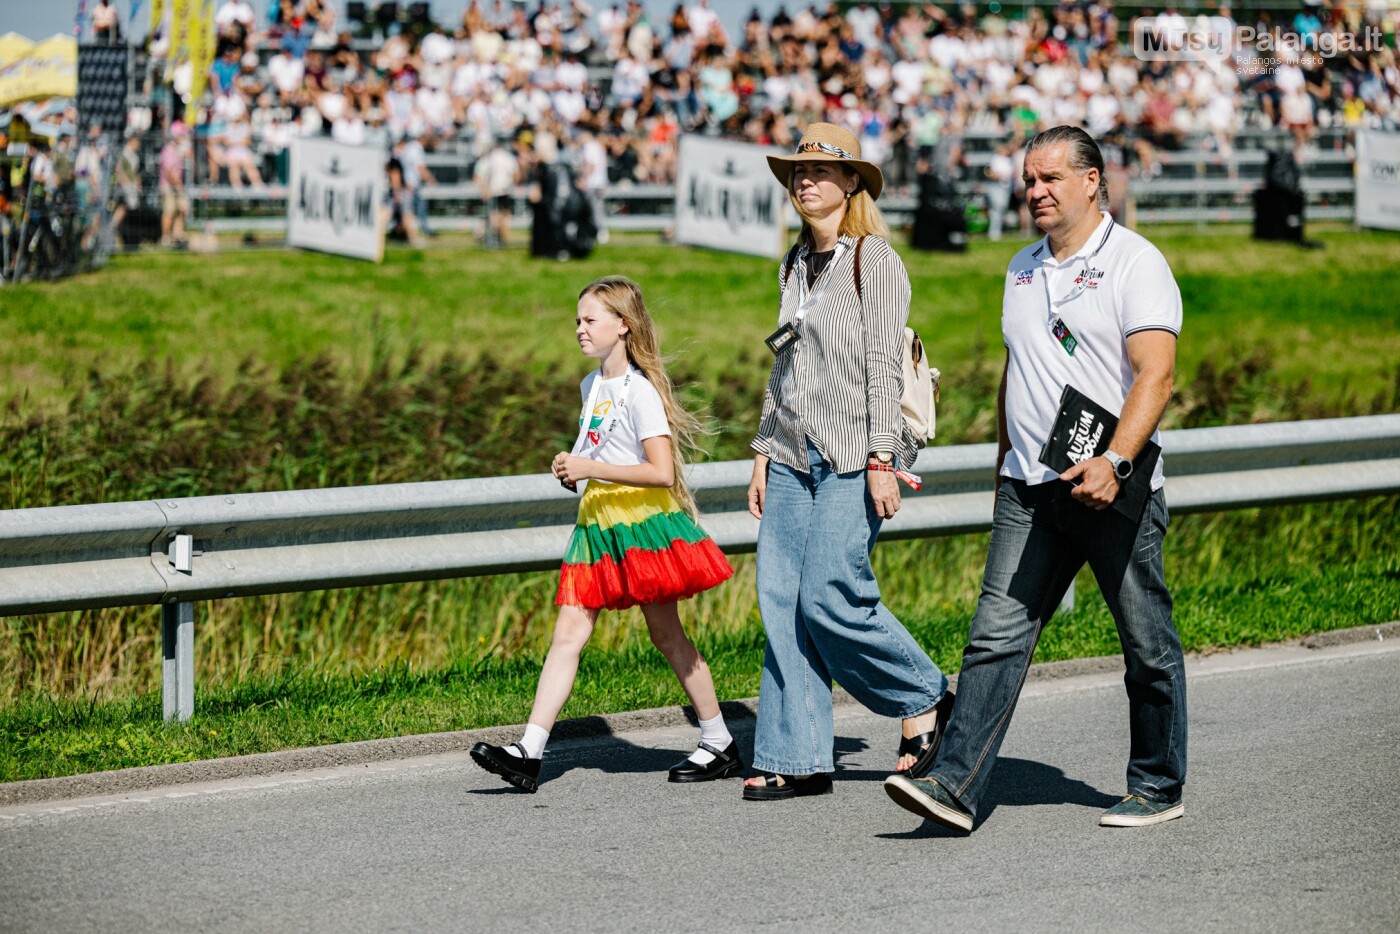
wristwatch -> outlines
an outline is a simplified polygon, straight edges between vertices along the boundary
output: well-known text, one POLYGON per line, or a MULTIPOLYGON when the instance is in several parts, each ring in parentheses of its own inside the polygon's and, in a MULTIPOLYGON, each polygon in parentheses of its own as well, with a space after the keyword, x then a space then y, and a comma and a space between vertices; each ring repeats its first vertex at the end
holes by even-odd
POLYGON ((1111 450, 1106 450, 1103 455, 1106 460, 1110 463, 1118 480, 1120 481, 1128 479, 1131 475, 1133 471, 1133 466, 1132 462, 1111 450))
POLYGON ((894 456, 892 452, 884 451, 871 452, 870 457, 882 465, 887 465, 892 463, 894 456))

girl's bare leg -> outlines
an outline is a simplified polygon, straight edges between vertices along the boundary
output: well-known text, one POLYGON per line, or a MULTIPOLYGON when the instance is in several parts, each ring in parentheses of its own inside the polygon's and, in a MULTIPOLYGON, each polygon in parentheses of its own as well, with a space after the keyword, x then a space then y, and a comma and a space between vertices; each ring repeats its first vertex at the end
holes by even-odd
POLYGON ((575 606, 560 607, 553 634, 551 645, 541 672, 529 721, 547 732, 552 730, 560 712, 570 696, 576 677, 581 651, 590 638, 599 611, 575 606))
POLYGON ((676 603, 645 605, 642 610, 652 642, 668 661, 691 702, 699 720, 710 720, 719 715, 720 710, 709 666, 683 630, 676 603))

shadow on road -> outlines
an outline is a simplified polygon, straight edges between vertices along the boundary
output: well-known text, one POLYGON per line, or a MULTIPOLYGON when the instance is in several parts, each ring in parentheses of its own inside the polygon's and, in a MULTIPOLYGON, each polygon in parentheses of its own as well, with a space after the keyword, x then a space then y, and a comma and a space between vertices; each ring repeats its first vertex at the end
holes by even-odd
MULTIPOLYGON (((592 737, 604 740, 572 749, 562 755, 546 755, 540 781, 547 782, 575 769, 592 769, 612 774, 663 773, 686 758, 694 747, 660 749, 641 746, 613 733, 603 717, 585 717, 566 721, 551 739, 592 737)), ((865 751, 869 744, 861 738, 836 736, 834 750, 838 780, 883 780, 888 771, 841 769, 841 758, 865 751)), ((746 764, 752 761, 754 720, 748 710, 738 705, 721 704, 728 726, 739 745, 746 764)), ((519 793, 517 789, 505 786, 499 788, 473 789, 472 794, 506 794, 519 793)), ((696 723, 693 711, 688 706, 683 710, 692 724, 696 723)))
MULTIPOLYGON (((605 717, 589 716, 562 721, 551 736, 552 741, 563 739, 597 739, 603 741, 582 745, 557 755, 546 755, 540 778, 542 784, 576 769, 592 769, 612 774, 664 773, 687 757, 695 746, 662 749, 640 746, 614 733, 605 717)), ((722 702, 721 708, 731 732, 739 744, 745 763, 750 761, 752 752, 753 716, 746 706, 731 702, 722 702)), ((519 789, 507 787, 471 790, 471 794, 520 794, 519 789)), ((698 728, 698 721, 692 708, 685 706, 682 710, 688 721, 698 728)), ((842 750, 838 739, 838 757, 842 750)))
MULTIPOLYGON (((988 819, 999 806, 1022 806, 1067 804, 1102 810, 1116 803, 1120 797, 1105 793, 1084 782, 1067 777, 1060 769, 1036 761, 1014 758, 998 757, 974 829, 988 819)), ((878 834, 883 839, 920 839, 964 836, 957 832, 926 821, 920 828, 910 832, 878 834)))
MULTIPOLYGON (((587 717, 567 721, 567 728, 557 732, 555 739, 591 737, 604 740, 575 747, 564 753, 546 757, 540 781, 547 782, 575 769, 592 769, 612 774, 663 773, 684 759, 693 747, 657 748, 641 746, 613 733, 602 717, 587 717)), ((1104 810, 1120 799, 1078 780, 1068 778, 1060 769, 1032 760, 998 757, 977 823, 985 821, 1000 806, 1023 806, 1069 804, 1104 810)), ((889 752, 890 768, 842 768, 842 759, 869 750, 870 744, 862 738, 842 736, 835 737, 836 783, 881 782, 892 772, 896 740, 892 734, 889 752)), ((747 763, 751 762, 754 722, 742 707, 737 710, 725 709, 726 719, 747 763)), ((930 823, 910 833, 878 835, 889 840, 947 836, 950 832, 930 823)), ((473 789, 472 794, 509 794, 518 792, 512 788, 473 789)), ((687 717, 694 721, 693 713, 686 707, 687 717)))

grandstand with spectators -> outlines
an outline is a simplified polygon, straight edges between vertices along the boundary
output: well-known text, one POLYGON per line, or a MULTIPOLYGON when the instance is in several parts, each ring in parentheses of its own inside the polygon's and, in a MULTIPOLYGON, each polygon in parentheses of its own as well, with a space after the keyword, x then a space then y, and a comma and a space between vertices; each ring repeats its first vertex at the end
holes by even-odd
POLYGON ((566 161, 582 164, 585 140, 606 153, 606 181, 613 199, 633 193, 631 211, 664 197, 675 177, 678 136, 690 131, 790 148, 808 122, 828 121, 851 127, 868 157, 883 165, 897 213, 921 169, 947 178, 983 203, 1016 205, 1018 170, 1004 171, 1022 139, 1054 124, 1081 124, 1104 143, 1117 184, 1155 193, 1160 219, 1184 219, 1219 206, 1240 206, 1245 183, 1259 176, 1266 148, 1293 148, 1304 166, 1314 203, 1345 205, 1351 171, 1350 135, 1359 127, 1395 130, 1400 122, 1400 76, 1394 44, 1400 6, 1395 0, 1313 0, 1226 5, 1211 0, 1153 7, 1103 0, 1051 3, 852 3, 779 6, 728 29, 705 0, 688 0, 657 16, 635 0, 592 7, 581 0, 471 0, 458 20, 434 23, 430 3, 348 4, 343 13, 327 0, 223 0, 217 6, 218 49, 201 99, 187 100, 192 78, 188 62, 163 83, 171 37, 159 26, 144 40, 130 120, 132 131, 161 137, 177 124, 192 127, 195 146, 188 170, 192 190, 207 204, 275 207, 292 138, 312 134, 385 147, 404 137, 422 147, 434 214, 481 212, 482 195, 471 185, 474 164, 500 140, 511 141, 522 183, 532 176, 533 138, 558 139, 566 161), (1132 22, 1145 14, 1183 31, 1223 20, 1273 41, 1239 46, 1226 61, 1144 61, 1134 55, 1132 22), (1294 52, 1287 39, 1313 37, 1294 52))

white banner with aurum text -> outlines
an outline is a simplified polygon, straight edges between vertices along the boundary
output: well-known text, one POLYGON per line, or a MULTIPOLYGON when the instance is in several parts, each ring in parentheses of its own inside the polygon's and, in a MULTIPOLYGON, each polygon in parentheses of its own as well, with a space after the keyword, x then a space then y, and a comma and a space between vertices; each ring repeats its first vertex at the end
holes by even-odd
POLYGON ((288 245, 376 261, 382 260, 384 245, 384 212, 382 208, 386 184, 386 155, 383 148, 345 145, 328 139, 296 138, 291 145, 288 196, 288 245))
POLYGON ((1400 230, 1400 133, 1390 133, 1371 130, 1358 130, 1356 134, 1356 186, 1355 190, 1356 222, 1357 226, 1400 230))
POLYGON ((766 156, 782 152, 772 147, 713 139, 693 134, 681 136, 675 206, 676 240, 681 243, 769 257, 779 257, 785 249, 787 195, 767 166, 766 156))

